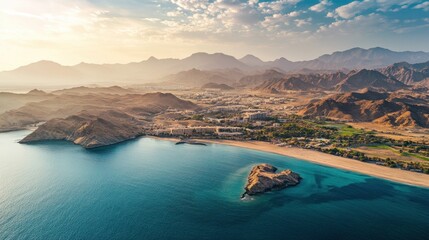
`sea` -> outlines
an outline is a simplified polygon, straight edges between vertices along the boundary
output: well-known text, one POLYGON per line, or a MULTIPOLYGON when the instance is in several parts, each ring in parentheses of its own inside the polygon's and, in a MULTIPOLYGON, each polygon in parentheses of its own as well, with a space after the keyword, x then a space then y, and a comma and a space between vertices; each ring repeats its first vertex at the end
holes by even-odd
POLYGON ((270 153, 216 144, 202 145, 177 145, 173 142, 143 137, 111 146, 89 150, 65 141, 51 141, 33 144, 18 144, 29 131, 16 131, 0 134, 0 239, 98 239, 102 240, 115 239, 208 239, 221 240, 236 239, 347 240, 402 240, 429 240, 429 189, 405 185, 361 174, 315 164, 302 160, 270 153), (291 169, 302 176, 302 182, 297 186, 241 200, 249 171, 258 163, 268 163, 280 169, 291 169))

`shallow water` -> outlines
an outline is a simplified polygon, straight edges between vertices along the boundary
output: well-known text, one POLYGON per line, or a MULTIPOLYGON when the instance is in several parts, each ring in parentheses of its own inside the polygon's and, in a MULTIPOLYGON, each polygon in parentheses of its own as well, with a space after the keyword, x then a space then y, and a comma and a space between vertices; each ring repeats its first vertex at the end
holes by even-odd
POLYGON ((320 239, 347 239, 351 240, 374 239, 429 239, 429 189, 407 186, 380 179, 315 164, 278 155, 245 149, 214 144, 206 146, 188 145, 176 145, 172 142, 143 138, 96 150, 87 150, 66 142, 51 142, 26 145, 16 143, 29 132, 19 131, 0 134, 0 239, 266 239, 270 238, 315 240, 320 239), (304 177, 302 183, 296 187, 255 197, 248 201, 240 200, 247 175, 253 165, 258 163, 269 163, 281 169, 290 168, 304 177))

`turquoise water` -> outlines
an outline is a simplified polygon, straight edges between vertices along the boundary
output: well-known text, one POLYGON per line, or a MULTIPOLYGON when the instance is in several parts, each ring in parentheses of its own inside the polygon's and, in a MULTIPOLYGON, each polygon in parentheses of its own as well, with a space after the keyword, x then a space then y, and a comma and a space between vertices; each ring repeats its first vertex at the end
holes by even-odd
POLYGON ((29 132, 21 131, 0 134, 0 239, 267 239, 271 238, 278 239, 332 240, 337 239, 359 240, 378 239, 429 239, 429 189, 412 187, 273 154, 220 145, 199 146, 193 145, 175 145, 171 142, 143 138, 96 150, 87 150, 66 142, 53 142, 25 145, 16 142, 29 132), (247 175, 252 165, 258 163, 269 163, 281 168, 291 168, 304 178, 299 186, 253 198, 250 202, 240 200, 247 175))

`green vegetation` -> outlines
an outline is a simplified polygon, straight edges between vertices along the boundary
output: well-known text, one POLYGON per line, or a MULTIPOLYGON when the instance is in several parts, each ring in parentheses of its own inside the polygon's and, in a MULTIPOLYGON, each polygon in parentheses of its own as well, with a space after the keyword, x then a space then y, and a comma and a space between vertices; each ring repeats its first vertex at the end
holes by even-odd
POLYGON ((429 161, 429 157, 426 157, 418 154, 407 152, 402 152, 401 155, 404 156, 411 156, 422 160, 429 161))
POLYGON ((253 127, 244 137, 251 139, 265 141, 279 142, 298 147, 312 149, 330 154, 367 162, 372 162, 381 165, 408 170, 424 172, 429 174, 429 164, 418 160, 414 161, 394 159, 387 157, 370 157, 355 148, 362 146, 375 149, 380 149, 393 151, 398 156, 411 156, 429 162, 429 148, 423 144, 409 141, 395 140, 377 136, 374 132, 361 129, 357 129, 343 123, 338 123, 316 119, 304 119, 297 116, 290 116, 285 122, 276 127, 270 125, 257 127, 253 127))
POLYGON ((265 133, 269 135, 269 137, 280 138, 303 137, 325 138, 329 138, 335 135, 335 131, 327 128, 319 127, 314 124, 310 124, 306 122, 299 122, 295 123, 286 123, 281 125, 280 128, 273 128, 265 129, 265 133))
MULTIPOLYGON (((429 161, 429 157, 427 157, 417 153, 411 152, 409 151, 416 151, 413 149, 408 149, 408 151, 405 151, 401 149, 395 149, 394 147, 386 145, 370 145, 372 146, 367 146, 368 148, 381 149, 390 150, 395 153, 402 156, 410 157, 414 157, 422 160, 429 161)), ((417 147, 417 151, 418 153, 420 149, 425 149, 417 147)), ((409 146, 411 145, 407 144, 405 145, 409 146)))
POLYGON ((361 134, 365 133, 365 131, 361 129, 357 129, 352 127, 352 126, 340 123, 328 123, 324 124, 320 124, 321 127, 337 129, 339 135, 343 136, 348 137, 355 135, 361 134))
POLYGON ((368 146, 369 148, 380 149, 390 150, 394 150, 393 148, 387 145, 372 145, 368 146))

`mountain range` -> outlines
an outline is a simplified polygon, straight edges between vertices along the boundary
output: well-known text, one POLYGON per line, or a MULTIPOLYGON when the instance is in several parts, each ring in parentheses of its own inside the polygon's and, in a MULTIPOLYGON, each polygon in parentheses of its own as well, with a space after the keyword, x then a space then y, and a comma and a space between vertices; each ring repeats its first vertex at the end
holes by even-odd
POLYGON ((389 91, 394 91, 405 88, 406 86, 405 84, 399 81, 394 78, 388 77, 377 71, 373 70, 362 69, 358 71, 352 71, 334 88, 340 92, 346 92, 359 90, 363 88, 370 88, 378 90, 389 91))
POLYGON ((429 78, 429 61, 423 63, 411 64, 407 62, 399 62, 381 69, 379 69, 380 72, 389 77, 392 77, 400 81, 405 84, 412 85, 424 80, 424 79, 429 78))
POLYGON ((407 94, 395 93, 385 93, 375 92, 368 89, 358 92, 350 92, 333 95, 315 102, 311 103, 299 112, 298 114, 315 117, 324 117, 349 121, 370 122, 391 126, 402 127, 429 127, 429 107, 420 103, 428 101, 425 99, 421 99, 417 96, 412 96, 407 94))
POLYGON ((405 62, 401 62, 382 68, 375 70, 364 69, 354 70, 347 73, 339 72, 298 74, 300 73, 287 73, 270 69, 261 74, 257 74, 243 77, 239 81, 239 85, 249 87, 259 91, 275 93, 291 90, 297 91, 320 90, 324 90, 342 92, 358 91, 367 88, 378 91, 386 91, 390 92, 405 89, 410 89, 424 91, 429 87, 429 62, 414 64, 410 64, 405 62))
MULTIPOLYGON (((429 61, 429 53, 423 52, 397 52, 382 48, 372 48, 368 49, 355 48, 344 51, 324 55, 312 60, 295 62, 282 58, 271 61, 264 61, 252 55, 248 55, 240 59, 221 53, 210 54, 206 53, 196 53, 184 59, 159 59, 152 57, 144 61, 125 64, 96 64, 82 63, 72 66, 64 66, 51 61, 41 61, 17 68, 13 70, 0 72, 0 86, 72 86, 96 83, 106 83, 139 84, 151 82, 163 82, 167 76, 177 74, 184 71, 194 70, 216 72, 222 78, 226 78, 219 73, 231 72, 226 79, 231 81, 231 73, 235 74, 232 80, 238 79, 245 75, 263 74, 267 70, 273 69, 276 71, 286 73, 301 71, 307 72, 322 71, 345 71, 345 69, 360 69, 364 68, 373 69, 382 68, 398 62, 406 62, 410 65, 403 64, 396 66, 393 70, 386 69, 384 74, 396 74, 398 68, 405 69, 403 74, 394 75, 399 81, 407 79, 411 76, 417 79, 420 75, 414 72, 423 70, 416 63, 429 61)), ((200 87, 210 81, 200 84, 200 87)))

